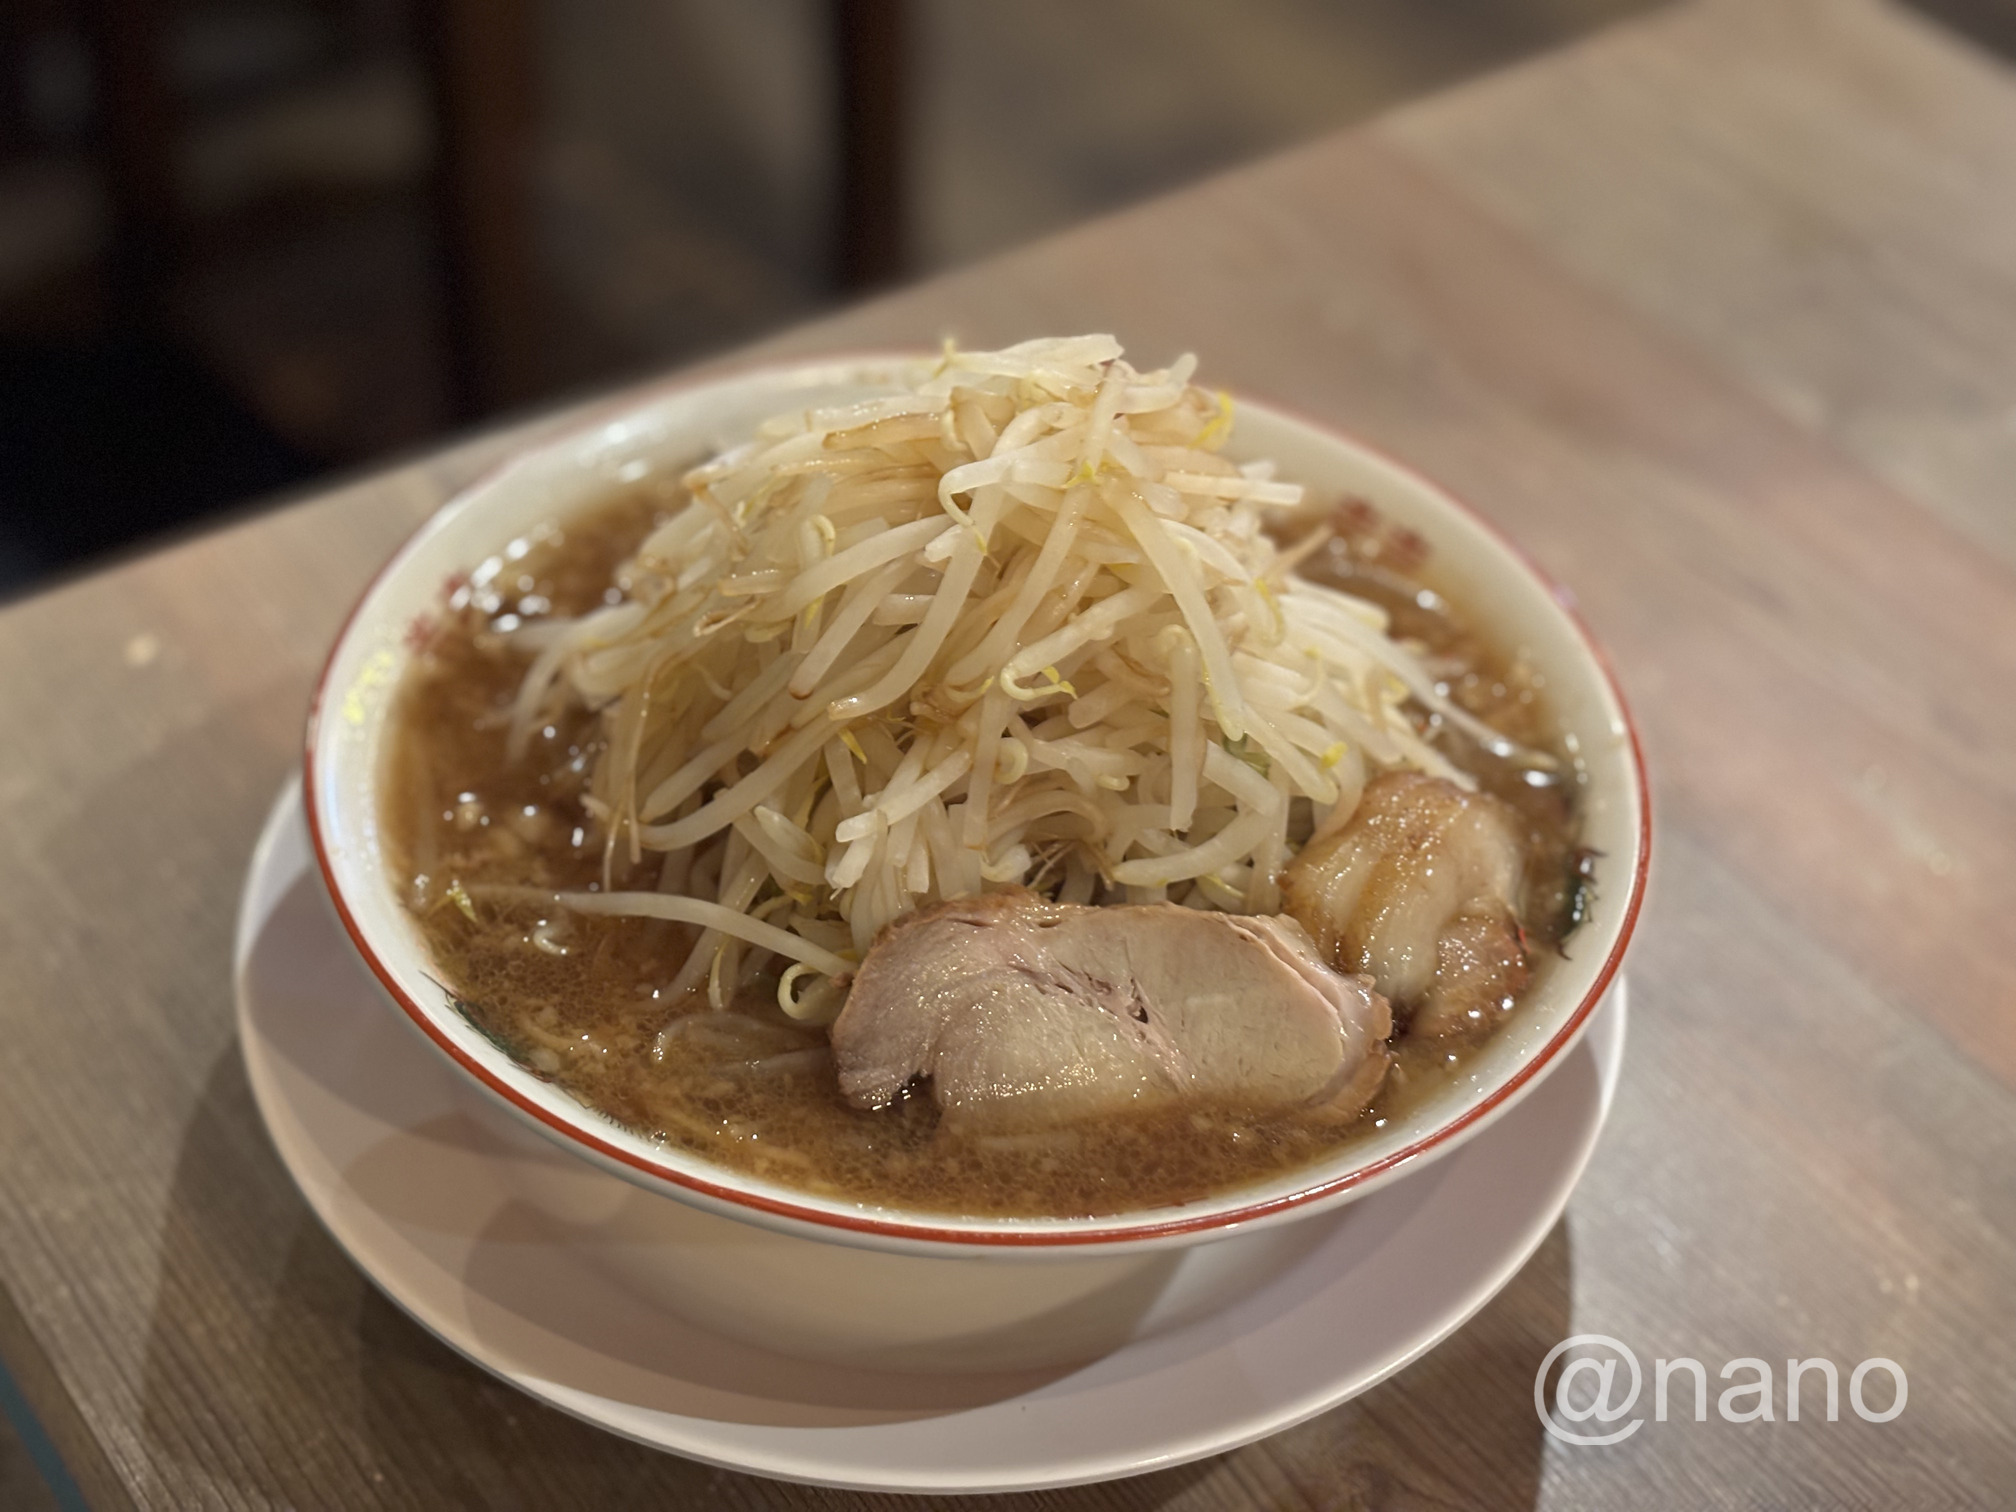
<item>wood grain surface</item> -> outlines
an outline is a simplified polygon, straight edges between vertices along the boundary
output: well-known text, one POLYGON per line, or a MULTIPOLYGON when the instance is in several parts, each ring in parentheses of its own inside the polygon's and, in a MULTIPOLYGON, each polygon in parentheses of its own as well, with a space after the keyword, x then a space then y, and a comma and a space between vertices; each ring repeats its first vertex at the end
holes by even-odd
MULTIPOLYGON (((1631 959, 1632 1037, 1612 1122, 1565 1219, 1505 1292, 1444 1346, 1361 1399, 1235 1454, 1106 1486, 1000 1500, 1034 1508, 1997 1507, 2016 1494, 2016 771, 2016 515, 2004 482, 2016 450, 2016 91, 2002 70, 1902 12, 1863 0, 1714 0, 1671 10, 1378 123, 767 343, 763 356, 1108 327, 1147 359, 1196 348, 1211 380, 1286 402, 1399 452, 1470 498, 1575 590, 1635 704, 1653 772, 1658 826, 1651 897, 1631 959), (1779 1422, 1655 1422, 1612 1449, 1573 1448, 1545 1438, 1533 1412, 1533 1371, 1554 1341, 1600 1331, 1653 1356, 1780 1361, 1779 1422), (1910 1376, 1909 1407, 1893 1423, 1782 1421, 1784 1359, 1896 1359, 1910 1376)), ((563 419, 479 439, 48 594, 0 614, 0 1030, 0 1350, 95 1503, 149 1507, 845 1507, 901 1504, 725 1474, 614 1440, 498 1385, 406 1322, 319 1231, 263 1138, 234 1045, 228 963, 235 892, 267 803, 295 761, 308 683, 343 612, 374 565, 460 481, 563 419)))

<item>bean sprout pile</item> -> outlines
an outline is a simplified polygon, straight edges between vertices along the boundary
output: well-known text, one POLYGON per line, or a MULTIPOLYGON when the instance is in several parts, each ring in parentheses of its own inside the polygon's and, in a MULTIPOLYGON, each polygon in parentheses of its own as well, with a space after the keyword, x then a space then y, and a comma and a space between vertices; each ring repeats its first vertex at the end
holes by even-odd
POLYGON ((686 474, 685 500, 616 575, 621 600, 571 620, 532 622, 514 632, 534 655, 511 712, 517 749, 567 706, 596 711, 603 740, 586 799, 614 859, 662 856, 656 889, 565 893, 577 912, 672 919, 700 930, 672 991, 704 988, 717 1008, 771 972, 784 1010, 811 1023, 837 1014, 854 966, 886 924, 927 903, 1015 884, 1073 903, 1164 901, 1238 912, 1278 911, 1277 875, 1299 846, 1349 820, 1369 773, 1404 766, 1473 786, 1430 742, 1442 720, 1499 749, 1503 740, 1453 706, 1373 604, 1294 575, 1294 565, 1328 538, 1319 522, 1284 547, 1267 524, 1304 500, 1268 463, 1227 460, 1233 405, 1192 385, 1193 359, 1137 372, 1110 336, 1078 336, 920 362, 908 391, 771 419, 746 443, 686 474))

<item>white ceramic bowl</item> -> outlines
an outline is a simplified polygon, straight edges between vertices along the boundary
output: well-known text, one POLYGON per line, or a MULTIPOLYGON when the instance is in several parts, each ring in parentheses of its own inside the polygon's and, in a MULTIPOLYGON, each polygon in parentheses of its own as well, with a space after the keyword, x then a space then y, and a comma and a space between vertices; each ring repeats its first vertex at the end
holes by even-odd
POLYGON ((661 1147, 601 1116, 504 1054, 463 1016, 434 978, 427 950, 384 865, 378 802, 388 711, 409 655, 410 630, 440 610, 444 586, 535 524, 588 503, 651 467, 677 467, 745 437, 759 420, 781 411, 885 391, 918 357, 888 357, 759 370, 651 393, 507 464, 436 513, 375 578, 343 629, 319 685, 308 734, 306 781, 310 829, 331 896, 356 948, 399 1008, 468 1080, 519 1121, 581 1160, 687 1206, 796 1237, 917 1257, 1109 1258, 1158 1251, 1273 1225, 1337 1206, 1426 1165, 1480 1132, 1542 1079, 1576 1039, 1620 961, 1642 896, 1649 834, 1645 784, 1635 739, 1616 687, 1564 597, 1481 518, 1415 472, 1343 436, 1254 402, 1241 405, 1232 452, 1278 460, 1284 477, 1308 484, 1314 502, 1359 496, 1431 543, 1433 580, 1503 646, 1520 648, 1545 675, 1555 714, 1587 766, 1582 838, 1601 855, 1593 904, 1566 957, 1543 958, 1522 1005, 1452 1081, 1403 1118, 1324 1163, 1251 1187, 1188 1204, 1093 1219, 1003 1219, 915 1213, 809 1195, 661 1147))

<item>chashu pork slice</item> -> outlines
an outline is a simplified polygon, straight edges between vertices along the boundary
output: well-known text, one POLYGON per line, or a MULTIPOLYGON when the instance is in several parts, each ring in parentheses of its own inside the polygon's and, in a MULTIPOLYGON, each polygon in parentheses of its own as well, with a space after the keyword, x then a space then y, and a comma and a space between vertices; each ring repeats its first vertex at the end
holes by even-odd
POLYGON ((1467 791, 1444 779, 1415 773, 1388 773, 1368 783, 1356 812, 1342 831, 1310 844, 1287 868, 1281 879, 1286 908, 1313 936, 1325 958, 1341 970, 1365 973, 1399 1009, 1409 1035, 1479 1039, 1509 1010, 1531 973, 1515 910, 1526 857, 1516 816, 1504 803, 1483 793, 1467 791))
POLYGON ((1356 1116, 1385 1079, 1391 1021, 1387 1003, 1363 978, 1341 975, 1324 963, 1309 936, 1291 919, 1210 913, 1170 905, 1097 907, 1054 903, 1028 892, 1004 892, 940 903, 891 926, 866 955, 831 1037, 843 1092, 857 1107, 885 1107, 916 1079, 927 1079, 948 1128, 994 1133, 1031 1131, 1186 1100, 1259 1112, 1305 1107, 1339 1120, 1356 1116))

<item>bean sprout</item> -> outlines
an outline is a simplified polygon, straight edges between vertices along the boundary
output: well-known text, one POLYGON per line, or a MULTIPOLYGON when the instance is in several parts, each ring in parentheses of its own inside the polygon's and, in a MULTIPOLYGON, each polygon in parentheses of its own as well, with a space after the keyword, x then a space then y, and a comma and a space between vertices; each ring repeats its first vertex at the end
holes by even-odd
POLYGON ((702 931, 679 985, 707 984, 716 1001, 774 957, 786 963, 776 1000, 801 1022, 831 1019, 861 951, 903 912, 989 887, 1038 885, 1076 901, 1170 897, 1196 907, 1272 907, 1277 871, 1300 841, 1348 820, 1369 772, 1405 766, 1470 783, 1431 745, 1433 718, 1538 765, 1451 703, 1371 604, 1291 574, 1316 534, 1284 553, 1265 528, 1270 512, 1302 502, 1302 488, 1222 456, 1232 405, 1189 384, 1193 360, 1141 374, 1109 336, 1088 336, 947 356, 898 395, 772 419, 749 442, 685 475, 687 502, 616 574, 623 600, 575 620, 521 628, 531 663, 512 710, 517 743, 569 700, 601 711, 608 737, 591 785, 610 855, 660 851, 686 891, 564 894, 576 911, 677 920, 702 931))

